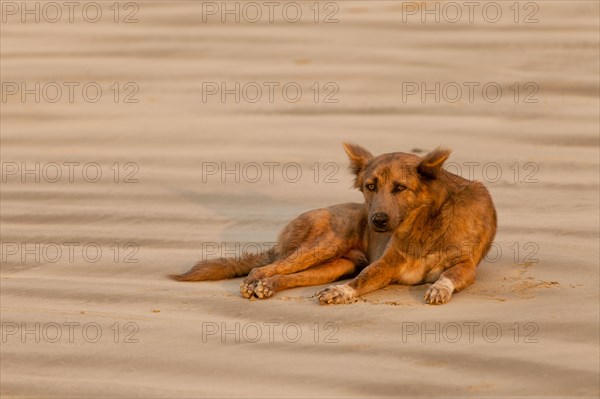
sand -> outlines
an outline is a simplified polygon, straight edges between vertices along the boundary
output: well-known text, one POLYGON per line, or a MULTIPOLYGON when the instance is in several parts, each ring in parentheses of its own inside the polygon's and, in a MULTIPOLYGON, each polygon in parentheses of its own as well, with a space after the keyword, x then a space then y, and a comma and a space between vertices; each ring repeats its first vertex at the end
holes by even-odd
POLYGON ((53 24, 54 11, 47 9, 39 22, 21 22, 21 10, 4 9, 1 31, 1 134, 2 180, 1 195, 1 397, 495 397, 595 397, 599 396, 599 96, 599 6, 594 1, 542 1, 519 4, 518 24, 505 1, 501 20, 492 24, 476 10, 472 24, 466 14, 455 24, 450 9, 421 23, 422 10, 399 2, 331 2, 321 8, 317 23, 306 1, 300 21, 275 11, 273 24, 265 14, 254 24, 249 9, 235 22, 221 22, 220 3, 143 1, 121 6, 116 24, 110 2, 101 2, 104 13, 97 23, 85 21, 78 6, 71 23, 66 12, 53 24), (351 305, 320 306, 313 296, 322 286, 283 291, 267 301, 247 301, 238 294, 239 280, 186 284, 165 279, 165 274, 186 271, 196 260, 271 242, 288 220, 307 210, 338 203, 362 200, 349 175, 341 142, 354 140, 376 153, 395 151, 428 151, 441 144, 452 148, 451 167, 487 184, 496 204, 500 221, 494 253, 479 266, 478 281, 443 306, 428 306, 422 298, 427 286, 394 286, 368 295, 351 305), (412 91, 437 87, 440 99, 412 91), (221 83, 234 92, 220 99, 221 83), (465 83, 475 85, 472 102, 465 83), (21 84, 33 92, 21 98, 21 84), (496 100, 493 93, 500 86, 503 95, 496 100), (240 84, 238 103, 235 98, 235 82, 240 84), (465 90, 456 101, 456 85, 465 90), (103 94, 94 102, 98 86, 103 94))

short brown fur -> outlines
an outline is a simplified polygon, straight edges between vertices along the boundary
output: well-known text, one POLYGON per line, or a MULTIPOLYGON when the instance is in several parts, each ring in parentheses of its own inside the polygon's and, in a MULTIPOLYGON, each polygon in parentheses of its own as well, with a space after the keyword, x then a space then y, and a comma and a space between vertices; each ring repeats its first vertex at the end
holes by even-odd
POLYGON ((404 153, 389 153, 374 157, 369 151, 355 144, 344 144, 355 178, 355 185, 365 196, 365 204, 342 204, 306 212, 290 222, 279 235, 278 243, 272 250, 256 255, 249 255, 237 260, 225 259, 200 262, 185 274, 170 277, 180 281, 212 280, 247 275, 240 288, 243 297, 268 298, 278 291, 293 287, 326 284, 347 277, 355 277, 346 284, 330 286, 316 294, 321 304, 352 302, 359 296, 394 283, 410 285, 433 283, 425 292, 425 300, 432 305, 446 303, 455 291, 461 290, 474 282, 477 266, 488 251, 496 232, 496 212, 488 191, 481 183, 470 181, 444 170, 442 166, 450 154, 449 150, 439 148, 422 157, 404 153))

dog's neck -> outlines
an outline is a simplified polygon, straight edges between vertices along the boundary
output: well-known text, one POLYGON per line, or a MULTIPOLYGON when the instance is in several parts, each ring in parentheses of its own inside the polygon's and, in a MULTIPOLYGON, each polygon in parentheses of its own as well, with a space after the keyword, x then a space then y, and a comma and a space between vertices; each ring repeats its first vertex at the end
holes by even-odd
POLYGON ((400 240, 410 245, 415 245, 420 248, 429 247, 434 246, 439 237, 443 235, 447 227, 444 221, 444 209, 450 207, 448 190, 440 189, 431 201, 427 202, 412 210, 394 232, 394 235, 400 240), (436 233, 433 237, 432 232, 436 233))

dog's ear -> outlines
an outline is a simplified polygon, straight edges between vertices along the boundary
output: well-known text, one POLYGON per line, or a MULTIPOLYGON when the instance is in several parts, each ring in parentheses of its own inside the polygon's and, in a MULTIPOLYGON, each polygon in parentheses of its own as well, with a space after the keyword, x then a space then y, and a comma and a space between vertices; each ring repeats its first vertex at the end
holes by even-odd
POLYGON ((373 157, 373 156, 369 151, 362 147, 356 144, 347 143, 343 143, 344 149, 346 153, 350 159, 351 163, 350 167, 353 174, 358 175, 364 167, 373 157))
POLYGON ((451 152, 451 150, 439 147, 438 148, 430 152, 423 157, 417 166, 417 172, 422 176, 428 179, 433 179, 437 177, 444 163, 448 158, 451 152))
POLYGON ((354 183, 354 187, 360 189, 362 185, 362 172, 369 161, 373 159, 373 155, 369 151, 362 147, 358 145, 349 143, 343 143, 344 149, 350 159, 350 169, 352 173, 356 176, 354 183))

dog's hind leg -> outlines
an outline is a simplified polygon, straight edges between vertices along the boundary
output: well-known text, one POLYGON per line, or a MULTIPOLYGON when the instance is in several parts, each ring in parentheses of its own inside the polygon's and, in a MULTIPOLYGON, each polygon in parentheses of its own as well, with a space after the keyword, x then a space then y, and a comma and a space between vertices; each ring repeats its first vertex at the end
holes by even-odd
POLYGON ((443 304, 449 301, 454 291, 459 291, 473 283, 475 281, 476 271, 476 267, 472 260, 463 260, 444 271, 440 276, 437 281, 428 288, 424 296, 425 301, 431 304, 443 304))
POLYGON ((258 281, 254 291, 254 295, 261 299, 269 298, 276 292, 286 289, 297 287, 320 285, 333 282, 341 279, 345 277, 350 277, 356 274, 359 269, 367 264, 366 256, 360 251, 356 250, 352 250, 341 258, 337 258, 320 265, 315 266, 303 271, 296 273, 284 275, 274 275, 270 277, 266 277, 258 281))
POLYGON ((240 291, 242 295, 247 298, 252 297, 255 288, 259 280, 278 274, 281 275, 296 273, 321 264, 342 255, 348 251, 347 244, 341 240, 334 238, 324 239, 306 245, 302 245, 286 257, 268 265, 258 268, 252 270, 240 285, 240 291))

